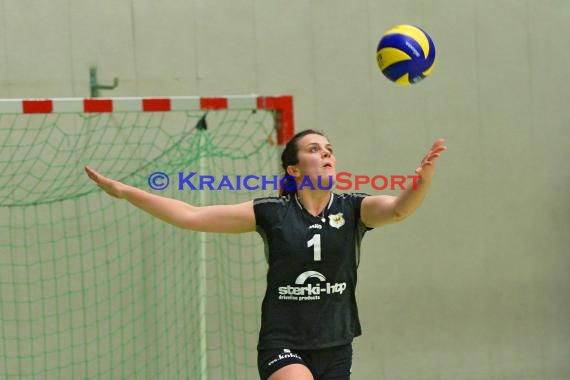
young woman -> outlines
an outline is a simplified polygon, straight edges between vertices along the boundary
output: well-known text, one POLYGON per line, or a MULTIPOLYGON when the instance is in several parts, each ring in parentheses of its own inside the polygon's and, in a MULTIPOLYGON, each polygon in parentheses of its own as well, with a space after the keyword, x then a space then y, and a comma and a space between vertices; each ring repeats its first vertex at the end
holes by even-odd
POLYGON ((372 196, 360 193, 340 194, 332 192, 331 178, 334 182, 336 162, 331 145, 325 135, 313 130, 305 130, 295 135, 287 144, 282 154, 282 167, 288 178, 279 197, 260 198, 238 204, 197 207, 180 201, 152 194, 105 177, 88 167, 84 168, 89 177, 111 196, 127 201, 156 217, 175 226, 205 232, 240 233, 257 231, 263 239, 268 262, 267 287, 262 306, 262 317, 258 348, 258 366, 261 379, 278 380, 349 379, 352 365, 352 340, 361 333, 355 294, 361 240, 367 230, 402 220, 414 212, 422 203, 434 175, 435 161, 446 148, 442 139, 437 140, 422 160, 416 172, 421 178, 414 187, 410 185, 397 196, 378 195, 372 196))

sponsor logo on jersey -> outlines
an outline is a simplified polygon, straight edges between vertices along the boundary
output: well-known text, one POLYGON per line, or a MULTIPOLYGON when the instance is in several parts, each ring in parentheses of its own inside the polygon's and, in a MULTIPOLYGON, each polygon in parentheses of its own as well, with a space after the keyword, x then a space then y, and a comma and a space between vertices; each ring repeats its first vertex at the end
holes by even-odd
POLYGON ((336 213, 338 214, 333 214, 328 216, 329 218, 329 222, 330 226, 340 229, 345 223, 345 221, 343 217, 343 213, 336 213))
POLYGON ((279 296, 279 300, 306 301, 311 301, 320 300, 321 297, 328 296, 342 295, 347 286, 346 282, 335 283, 327 282, 327 281, 324 275, 316 271, 307 271, 300 274, 296 279, 294 285, 282 286, 278 288, 279 296), (310 279, 316 279, 320 282, 305 283, 310 279))

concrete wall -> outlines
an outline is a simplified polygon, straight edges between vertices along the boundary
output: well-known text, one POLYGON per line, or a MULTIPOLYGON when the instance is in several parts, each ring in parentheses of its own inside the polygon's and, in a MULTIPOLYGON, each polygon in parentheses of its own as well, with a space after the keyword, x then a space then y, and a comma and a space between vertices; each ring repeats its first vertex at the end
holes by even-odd
POLYGON ((0 98, 89 96, 89 66, 96 65, 103 84, 118 76, 121 85, 104 96, 280 94, 294 94, 296 129, 315 128, 325 131, 335 146, 339 169, 360 174, 410 174, 436 137, 445 137, 449 149, 438 162, 438 172, 427 200, 418 213, 403 223, 373 231, 365 238, 358 293, 364 335, 355 341, 354 379, 426 380, 459 379, 561 380, 570 378, 570 240, 569 163, 570 131, 570 87, 565 84, 570 53, 570 2, 566 0, 350 0, 220 0, 202 1, 98 0, 0 0, 0 98), (429 32, 437 45, 437 64, 432 76, 412 87, 399 87, 385 80, 375 65, 375 47, 383 31, 398 23, 418 24, 429 32))

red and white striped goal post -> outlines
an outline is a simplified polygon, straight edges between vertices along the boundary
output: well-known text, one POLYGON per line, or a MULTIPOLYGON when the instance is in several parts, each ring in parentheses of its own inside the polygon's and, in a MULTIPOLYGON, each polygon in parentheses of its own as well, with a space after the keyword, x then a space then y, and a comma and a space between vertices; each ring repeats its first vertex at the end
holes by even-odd
POLYGON ((190 96, 168 97, 128 97, 106 98, 63 98, 41 99, 0 99, 0 114, 41 114, 64 113, 99 113, 122 112, 159 112, 182 111, 233 110, 271 110, 275 112, 277 136, 277 143, 281 145, 290 140, 294 133, 293 102, 293 97, 289 95, 269 96, 245 95, 243 96, 224 96, 206 97, 190 96))

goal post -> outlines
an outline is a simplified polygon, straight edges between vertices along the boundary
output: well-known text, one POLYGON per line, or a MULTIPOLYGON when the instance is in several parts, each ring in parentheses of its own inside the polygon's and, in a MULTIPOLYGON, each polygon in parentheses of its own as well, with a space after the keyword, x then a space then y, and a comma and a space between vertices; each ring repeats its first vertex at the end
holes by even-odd
POLYGON ((113 378, 128 379, 153 378, 232 379, 257 377, 256 346, 259 329, 261 300, 265 289, 266 264, 261 239, 255 234, 205 234, 179 229, 154 218, 129 204, 109 197, 90 181, 82 170, 87 164, 106 176, 148 191, 198 205, 235 203, 277 193, 277 188, 253 181, 247 186, 239 182, 247 176, 270 177, 281 175, 279 161, 280 149, 294 134, 293 97, 287 96, 247 96, 106 98, 0 99, 0 306, 0 379, 38 378, 113 378), (196 178, 206 176, 214 188, 196 178), (224 176, 232 183, 220 185, 224 176))

